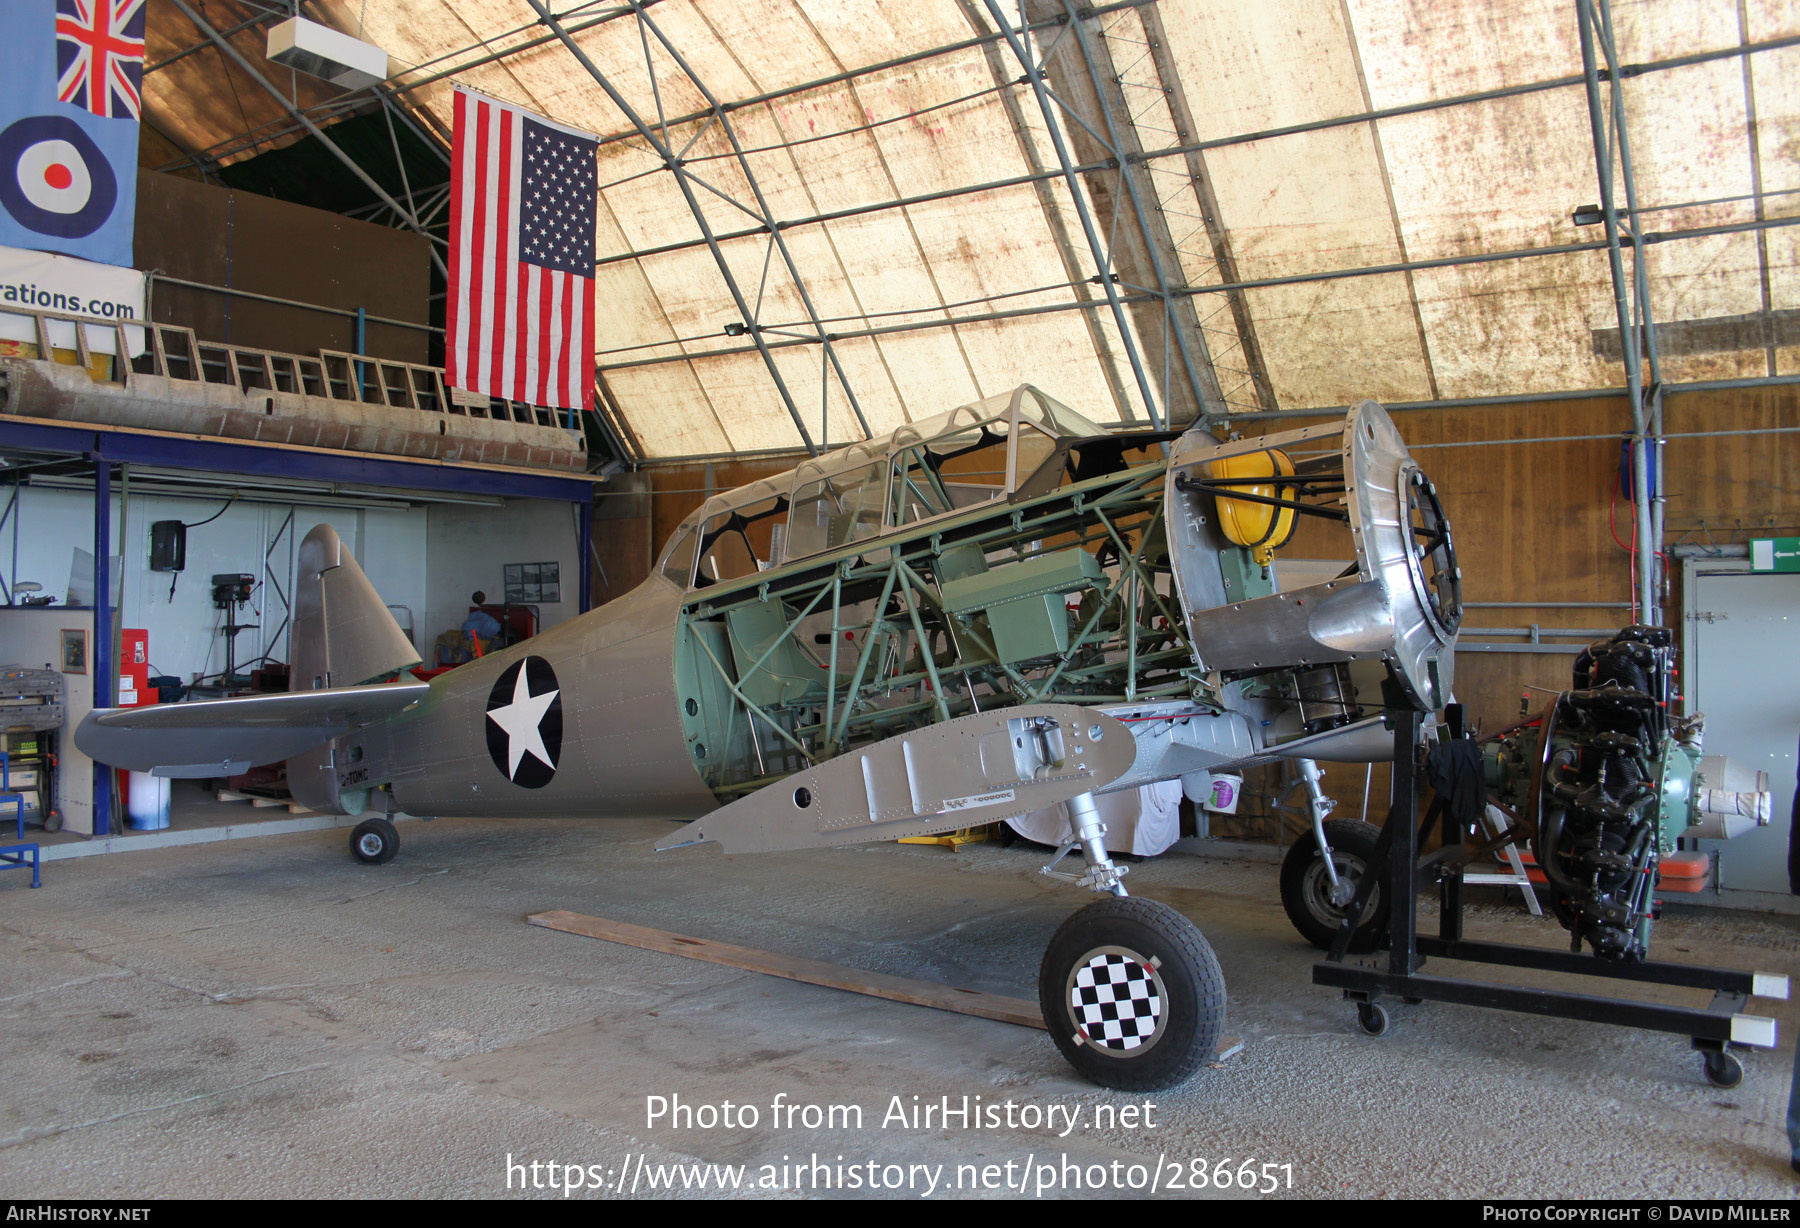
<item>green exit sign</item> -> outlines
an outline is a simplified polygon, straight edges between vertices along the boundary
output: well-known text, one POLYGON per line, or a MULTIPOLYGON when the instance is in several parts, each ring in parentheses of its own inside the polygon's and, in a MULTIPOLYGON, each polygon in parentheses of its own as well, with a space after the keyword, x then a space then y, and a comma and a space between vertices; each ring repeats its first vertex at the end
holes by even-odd
POLYGON ((1752 570, 1756 572, 1800 572, 1800 537, 1780 537, 1767 539, 1754 539, 1749 542, 1749 547, 1752 570))

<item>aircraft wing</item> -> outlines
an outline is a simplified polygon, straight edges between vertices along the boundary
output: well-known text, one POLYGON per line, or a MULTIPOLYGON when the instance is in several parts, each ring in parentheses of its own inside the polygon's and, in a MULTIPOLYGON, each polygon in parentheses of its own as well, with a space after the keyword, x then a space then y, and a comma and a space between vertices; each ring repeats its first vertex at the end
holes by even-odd
POLYGON ((901 734, 805 768, 688 824, 658 843, 659 851, 714 840, 730 853, 826 847, 940 833, 1014 817, 1104 788, 1125 775, 1135 761, 1136 745, 1128 726, 1097 710, 1069 704, 1038 704, 971 714, 901 734))
POLYGON ((393 716, 428 694, 431 688, 425 681, 260 695, 212 701, 94 710, 82 721, 75 734, 75 744, 95 761, 124 769, 177 778, 217 777, 240 773, 251 766, 275 762, 321 744, 345 732, 393 716))

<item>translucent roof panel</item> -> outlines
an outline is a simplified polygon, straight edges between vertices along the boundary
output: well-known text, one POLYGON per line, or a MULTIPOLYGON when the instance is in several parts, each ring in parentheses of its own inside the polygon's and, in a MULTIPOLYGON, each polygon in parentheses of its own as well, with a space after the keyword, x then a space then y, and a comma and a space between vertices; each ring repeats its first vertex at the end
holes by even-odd
MULTIPOLYGON (((1027 3, 1065 148, 1093 150, 1106 123, 1082 99, 1111 96, 1126 158, 1102 158, 1066 178, 1040 102, 980 0, 666 0, 644 7, 556 0, 555 9, 604 85, 540 25, 524 0, 323 0, 308 11, 383 46, 392 58, 398 96, 446 132, 455 81, 600 135, 596 362, 636 444, 650 459, 838 446, 1031 382, 1098 423, 1141 422, 1178 397, 1154 356, 1190 346, 1228 411, 1562 392, 1623 384, 1617 320, 1601 229, 1572 221, 1599 193, 1573 0, 1160 0, 1154 7, 1102 11, 1065 30, 1060 5, 1027 3), (1159 274, 1132 254, 1133 205, 1115 167, 1128 162, 1159 274), (679 154, 688 191, 664 157, 679 154)), ((1800 213, 1800 48, 1735 50, 1800 34, 1800 10, 1789 0, 1618 0, 1614 12, 1626 117, 1665 380, 1740 378, 1800 367, 1800 348, 1766 349, 1778 313, 1800 309, 1800 229, 1765 226, 1800 213)), ((224 91, 171 69, 147 103, 191 146, 228 141, 233 125, 181 115, 167 88, 224 91)), ((247 121, 279 110, 264 94, 247 121)))
MULTIPOLYGON (((1573 3, 1538 0, 1411 5, 1372 0, 1279 0, 1218 15, 1198 2, 1182 6, 1195 20, 1166 22, 1203 135, 1215 140, 1347 116, 1352 122, 1206 150, 1241 278, 1298 277, 1390 263, 1443 262, 1592 243, 1601 230, 1574 225, 1572 213, 1600 196, 1573 3), (1354 116, 1479 93, 1490 96, 1371 120, 1354 116), (1271 64, 1285 30, 1293 43, 1290 57, 1271 64)), ((1621 61, 1641 68, 1623 87, 1642 229, 1659 239, 1645 256, 1665 379, 1678 381, 1766 374, 1761 348, 1742 348, 1743 324, 1795 285, 1792 231, 1680 237, 1680 232, 1795 215, 1793 140, 1800 123, 1792 49, 1758 51, 1750 61, 1728 54, 1683 66, 1654 63, 1790 35, 1797 21, 1792 5, 1748 4, 1743 22, 1732 0, 1652 0, 1618 7, 1616 38, 1621 61)), ((1352 280, 1312 281, 1249 293, 1272 382, 1285 406, 1338 404, 1363 394, 1420 401, 1621 385, 1617 315, 1604 251, 1457 264, 1352 280), (1334 367, 1318 350, 1346 356, 1334 367)))

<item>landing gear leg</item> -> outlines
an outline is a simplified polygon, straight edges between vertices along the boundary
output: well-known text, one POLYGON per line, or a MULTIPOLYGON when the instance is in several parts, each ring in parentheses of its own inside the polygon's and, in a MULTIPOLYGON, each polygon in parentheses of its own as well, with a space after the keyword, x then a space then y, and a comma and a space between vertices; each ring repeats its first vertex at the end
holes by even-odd
POLYGON ((1089 873, 1079 880, 1078 884, 1122 898, 1129 895, 1120 881, 1128 871, 1128 867, 1117 866, 1111 859, 1104 842, 1106 828, 1099 815, 1092 793, 1083 793, 1067 803, 1076 841, 1082 849, 1089 873))
MULTIPOLYGON (((1295 761, 1308 798, 1312 832, 1297 839, 1284 859, 1280 876, 1281 899, 1288 916, 1301 936, 1321 950, 1329 950, 1343 924, 1346 907, 1352 902, 1361 877, 1374 852, 1380 830, 1367 822, 1326 819, 1336 804, 1319 786, 1323 773, 1314 760, 1295 761)), ((1372 952, 1386 940, 1388 903, 1386 895, 1377 888, 1363 911, 1365 919, 1350 940, 1350 953, 1372 952)))
POLYGON ((1184 1082, 1215 1053, 1225 1019, 1225 985, 1217 960, 1198 928, 1173 908, 1150 900, 1129 898, 1120 880, 1130 868, 1114 865, 1104 846, 1105 829, 1091 793, 1067 803, 1074 831, 1045 873, 1114 897, 1088 905, 1066 920, 1047 946, 1039 977, 1040 1006, 1056 1046, 1079 1072, 1100 1086, 1133 1091, 1157 1090, 1184 1082), (1088 873, 1080 877, 1053 871, 1055 862, 1078 845, 1084 853, 1088 873))
POLYGON ((1340 908, 1349 903, 1354 889, 1340 879, 1333 864, 1330 844, 1324 822, 1336 805, 1335 800, 1324 794, 1320 782, 1324 774, 1314 759, 1300 759, 1295 762, 1308 799, 1312 831, 1323 863, 1323 871, 1329 883, 1328 896, 1333 905, 1340 908))

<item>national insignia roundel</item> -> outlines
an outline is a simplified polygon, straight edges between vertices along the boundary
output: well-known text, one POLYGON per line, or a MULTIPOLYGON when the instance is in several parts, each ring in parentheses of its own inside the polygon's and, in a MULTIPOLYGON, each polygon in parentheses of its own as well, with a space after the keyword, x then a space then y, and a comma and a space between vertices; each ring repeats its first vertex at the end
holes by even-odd
POLYGON ((548 660, 531 655, 505 669, 494 684, 487 701, 485 722, 487 746, 496 768, 513 784, 526 788, 540 788, 552 781, 561 755, 563 725, 560 685, 548 660))
POLYGON ((118 195, 116 176, 101 150, 82 128, 66 117, 41 115, 22 118, 0 132, 0 205, 19 225, 41 234, 66 238, 83 238, 100 228, 112 214, 118 195))

